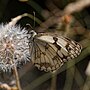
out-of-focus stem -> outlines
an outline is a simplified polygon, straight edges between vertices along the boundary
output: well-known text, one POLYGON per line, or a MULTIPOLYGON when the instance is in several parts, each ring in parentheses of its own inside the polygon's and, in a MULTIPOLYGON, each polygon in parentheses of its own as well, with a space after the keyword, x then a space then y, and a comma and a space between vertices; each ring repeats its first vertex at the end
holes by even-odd
POLYGON ((53 74, 52 72, 51 84, 51 90, 56 90, 56 84, 57 78, 57 74, 56 73, 58 72, 54 72, 53 74))

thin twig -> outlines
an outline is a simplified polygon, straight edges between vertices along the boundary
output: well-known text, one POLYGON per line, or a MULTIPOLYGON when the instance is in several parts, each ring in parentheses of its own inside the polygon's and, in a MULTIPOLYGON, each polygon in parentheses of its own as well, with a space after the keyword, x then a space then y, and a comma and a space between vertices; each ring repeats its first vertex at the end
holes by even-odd
POLYGON ((79 0, 76 2, 74 2, 67 5, 64 10, 64 14, 71 14, 75 12, 78 12, 88 6, 90 6, 90 0, 79 0))

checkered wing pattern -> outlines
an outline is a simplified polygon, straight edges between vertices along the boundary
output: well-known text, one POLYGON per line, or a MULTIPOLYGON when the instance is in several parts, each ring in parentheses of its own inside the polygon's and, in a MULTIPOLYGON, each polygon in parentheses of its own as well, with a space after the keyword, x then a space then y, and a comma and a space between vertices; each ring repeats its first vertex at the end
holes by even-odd
POLYGON ((31 59, 34 64, 38 69, 46 71, 46 72, 50 71, 52 71, 50 72, 55 71, 60 68, 63 64, 69 60, 70 60, 76 57, 80 54, 81 50, 81 46, 76 42, 72 40, 68 39, 70 38, 62 37, 56 37, 49 35, 37 35, 37 36, 33 38, 33 40, 31 44, 31 59))

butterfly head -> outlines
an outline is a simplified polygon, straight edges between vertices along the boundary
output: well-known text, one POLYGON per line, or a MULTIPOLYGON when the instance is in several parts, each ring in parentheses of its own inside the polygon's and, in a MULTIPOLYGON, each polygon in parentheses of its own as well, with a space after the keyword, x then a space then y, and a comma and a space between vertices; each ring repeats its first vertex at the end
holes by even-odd
POLYGON ((31 30, 30 33, 29 33, 32 38, 33 38, 38 34, 33 30, 31 30))

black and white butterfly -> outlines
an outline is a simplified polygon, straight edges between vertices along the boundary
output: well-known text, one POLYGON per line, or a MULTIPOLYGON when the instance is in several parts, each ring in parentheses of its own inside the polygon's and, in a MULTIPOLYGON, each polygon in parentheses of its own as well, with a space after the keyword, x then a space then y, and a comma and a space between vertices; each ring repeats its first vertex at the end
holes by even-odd
POLYGON ((31 34, 30 41, 30 51, 31 59, 34 64, 38 69, 43 70, 47 72, 50 71, 50 72, 58 70, 63 64, 69 60, 70 60, 76 57, 80 54, 81 50, 81 45, 80 45, 75 41, 71 40, 68 38, 60 36, 55 36, 43 33, 39 34, 38 34, 33 30, 31 31, 30 32, 30 36, 31 34))

